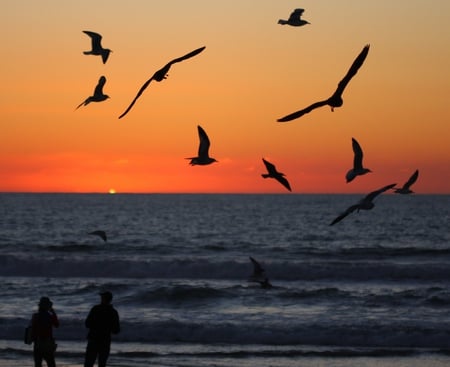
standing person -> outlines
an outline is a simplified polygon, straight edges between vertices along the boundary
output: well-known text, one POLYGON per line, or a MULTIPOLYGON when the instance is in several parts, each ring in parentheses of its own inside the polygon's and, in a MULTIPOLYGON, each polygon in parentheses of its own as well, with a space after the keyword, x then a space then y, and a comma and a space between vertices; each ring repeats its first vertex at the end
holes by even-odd
POLYGON ((59 321, 55 312, 52 307, 53 304, 48 297, 42 297, 39 302, 38 307, 38 312, 33 314, 31 323, 32 327, 32 340, 34 343, 33 354, 35 367, 42 367, 42 361, 45 360, 48 367, 55 367, 55 351, 57 346, 53 337, 53 327, 59 327, 59 321))
POLYGON ((101 303, 92 307, 85 322, 85 325, 89 330, 87 338, 88 340, 86 349, 84 367, 93 367, 98 356, 98 367, 105 367, 110 352, 111 334, 118 334, 120 331, 120 325, 118 312, 114 308, 111 303, 113 296, 110 291, 100 292, 101 299, 101 303))

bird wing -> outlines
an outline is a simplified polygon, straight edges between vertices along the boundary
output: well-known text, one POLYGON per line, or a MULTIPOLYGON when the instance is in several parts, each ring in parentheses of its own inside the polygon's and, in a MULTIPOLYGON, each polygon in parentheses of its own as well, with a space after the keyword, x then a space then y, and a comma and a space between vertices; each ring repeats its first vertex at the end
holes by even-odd
POLYGON ((284 174, 279 174, 274 177, 274 178, 290 191, 291 191, 291 189, 290 185, 288 181, 283 175, 284 174))
POLYGON ((151 78, 144 83, 131 103, 128 107, 119 117, 119 119, 120 119, 126 115, 130 110, 133 106, 137 100, 148 86, 151 82, 153 79, 153 75, 152 78, 151 78))
POLYGON ((92 50, 102 48, 101 44, 102 36, 99 34, 95 32, 89 31, 82 31, 86 34, 91 38, 92 46, 92 50))
POLYGON ((276 169, 275 165, 274 165, 263 158, 262 159, 264 164, 269 174, 270 175, 272 176, 277 174, 278 173, 276 169))
POLYGON ((209 156, 209 152, 210 142, 208 137, 206 133, 202 127, 198 125, 198 134, 200 142, 199 143, 198 156, 201 157, 207 157, 209 156))
POLYGON ((328 104, 328 100, 324 100, 312 104, 309 106, 303 109, 290 114, 283 117, 277 120, 279 122, 287 122, 298 118, 302 116, 307 113, 308 113, 317 108, 324 106, 328 104))
POLYGON ((415 183, 418 177, 419 173, 419 172, 417 169, 411 176, 407 182, 403 185, 403 189, 408 189, 411 185, 415 183))
POLYGON ((106 242, 107 240, 107 236, 105 231, 99 230, 94 230, 96 231, 89 232, 89 234, 94 235, 96 235, 100 237, 106 242))
POLYGON ((253 257, 249 256, 249 258, 251 261, 253 265, 253 275, 254 277, 258 277, 262 275, 265 271, 264 269, 253 257))
POLYGON ((368 195, 362 200, 366 202, 370 202, 372 201, 380 194, 394 187, 396 185, 395 183, 383 187, 368 194, 368 195))
POLYGON ((297 7, 290 15, 288 21, 294 21, 299 20, 304 11, 304 9, 298 8, 297 7))
POLYGON ((343 219, 354 211, 360 207, 358 206, 360 205, 356 204, 349 207, 349 208, 334 219, 330 224, 331 225, 333 225, 337 223, 343 219))
POLYGON ((94 96, 99 96, 103 95, 103 86, 104 86, 106 82, 106 78, 105 76, 101 76, 99 79, 97 86, 95 88, 94 92, 94 96))
POLYGON ((203 46, 181 57, 174 59, 167 64, 166 66, 169 65, 169 66, 175 63, 177 63, 190 58, 198 54, 203 51, 206 47, 207 46, 203 46))
POLYGON ((366 45, 362 50, 358 56, 356 58, 349 69, 347 73, 344 77, 338 84, 338 86, 336 90, 333 95, 333 96, 337 95, 341 96, 344 90, 349 82, 357 72, 362 65, 368 53, 370 45, 366 45))
POLYGON ((352 147, 354 154, 354 161, 353 166, 355 170, 362 169, 363 165, 362 164, 363 156, 363 152, 359 144, 356 140, 357 139, 352 138, 352 147))

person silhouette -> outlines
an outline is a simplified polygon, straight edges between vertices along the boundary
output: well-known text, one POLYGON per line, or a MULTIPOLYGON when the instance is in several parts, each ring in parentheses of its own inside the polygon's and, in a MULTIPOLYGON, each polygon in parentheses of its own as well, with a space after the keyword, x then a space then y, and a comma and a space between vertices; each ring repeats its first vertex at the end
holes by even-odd
POLYGON ((88 340, 86 349, 84 367, 93 367, 96 360, 98 357, 98 367, 105 367, 110 353, 111 338, 111 334, 118 334, 120 331, 120 324, 119 315, 116 309, 112 306, 111 302, 113 297, 112 293, 108 291, 104 291, 99 294, 101 298, 100 304, 93 306, 90 311, 85 321, 85 325, 89 330, 87 337, 88 340))
POLYGON ((59 321, 55 312, 52 307, 54 305, 48 297, 41 297, 38 306, 38 311, 32 315, 31 325, 32 327, 32 340, 34 344, 33 351, 34 363, 35 367, 42 367, 43 360, 45 360, 48 367, 55 367, 55 358, 56 344, 53 335, 53 327, 59 327, 59 321))

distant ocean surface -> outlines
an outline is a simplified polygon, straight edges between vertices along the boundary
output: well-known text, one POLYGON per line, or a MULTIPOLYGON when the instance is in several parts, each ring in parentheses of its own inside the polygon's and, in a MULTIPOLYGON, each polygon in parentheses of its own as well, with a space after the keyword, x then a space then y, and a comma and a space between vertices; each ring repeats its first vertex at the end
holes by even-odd
POLYGON ((56 356, 57 366, 83 366, 86 332, 84 320, 91 307, 99 301, 98 291, 107 289, 114 293, 113 303, 121 317, 122 332, 113 338, 109 366, 133 367, 156 366, 189 367, 216 366, 225 367, 372 366, 450 366, 450 195, 405 195, 383 194, 376 198, 374 210, 353 213, 334 226, 328 225, 334 218, 365 195, 308 195, 286 194, 273 195, 195 194, 0 194, 0 366, 32 366, 32 347, 22 343, 23 332, 41 296, 50 296, 60 319, 60 328, 55 330, 58 347, 56 356), (266 289, 248 280, 253 268, 248 256, 254 257, 265 269, 274 288, 266 289), (107 242, 87 232, 104 229, 109 237, 107 242))

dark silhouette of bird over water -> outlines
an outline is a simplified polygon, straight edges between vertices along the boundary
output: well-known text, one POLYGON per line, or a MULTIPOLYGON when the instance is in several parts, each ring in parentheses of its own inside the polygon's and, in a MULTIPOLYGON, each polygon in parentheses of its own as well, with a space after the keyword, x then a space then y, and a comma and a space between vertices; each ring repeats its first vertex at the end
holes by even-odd
POLYGON ((252 274, 249 279, 249 281, 257 281, 265 278, 266 277, 265 273, 265 269, 261 266, 259 262, 254 259, 253 257, 249 256, 250 261, 251 261, 253 266, 253 270, 252 274))
POLYGON ((162 81, 168 77, 167 73, 173 64, 183 61, 197 55, 205 49, 205 46, 193 51, 181 57, 175 59, 166 64, 164 67, 154 73, 152 77, 144 83, 131 103, 125 111, 119 116, 119 120, 126 115, 130 110, 138 99, 148 86, 153 80, 158 82, 162 81))
POLYGON ((400 188, 394 188, 394 193, 401 194, 409 194, 414 193, 410 188, 416 181, 419 175, 419 170, 416 170, 411 176, 405 184, 400 188))
POLYGON ((346 175, 346 182, 348 183, 350 182, 358 176, 361 175, 371 172, 371 170, 363 167, 363 152, 359 144, 356 140, 357 139, 352 138, 352 148, 354 153, 353 168, 348 171, 346 175))
POLYGON ((253 265, 253 272, 252 274, 248 280, 250 282, 254 282, 259 283, 262 288, 272 288, 272 285, 266 275, 265 270, 253 257, 249 256, 249 258, 251 261, 253 265))
POLYGON ((103 63, 104 65, 107 61, 109 56, 112 51, 113 50, 103 48, 101 44, 102 37, 100 34, 90 31, 82 31, 86 34, 91 38, 91 44, 92 49, 89 51, 82 52, 86 55, 92 55, 101 56, 102 58, 103 63))
POLYGON ((358 203, 347 208, 347 210, 342 213, 333 220, 329 225, 334 225, 356 210, 358 212, 361 210, 370 210, 376 205, 372 202, 377 196, 386 191, 393 188, 396 184, 395 183, 383 187, 370 193, 358 202, 358 203))
POLYGON ((110 98, 109 96, 104 94, 103 91, 104 84, 106 83, 106 78, 102 75, 99 79, 97 86, 95 87, 94 94, 85 99, 82 103, 77 106, 76 109, 84 105, 85 106, 92 102, 100 102, 110 98))
POLYGON ((107 242, 107 236, 105 231, 101 230, 97 230, 90 232, 87 234, 94 235, 98 236, 103 239, 104 242, 107 242))
POLYGON ((290 15, 288 19, 288 20, 279 19, 277 24, 285 25, 296 26, 296 27, 305 25, 306 24, 310 24, 308 21, 301 19, 301 17, 305 9, 297 8, 290 15))
POLYGON ((314 103, 307 107, 303 109, 290 114, 281 118, 276 121, 281 122, 287 122, 298 118, 310 112, 315 109, 326 105, 330 106, 332 111, 334 111, 334 108, 341 107, 343 103, 342 95, 347 85, 362 65, 367 56, 369 49, 370 45, 366 45, 354 61, 344 78, 338 83, 338 86, 332 96, 327 99, 314 103))
POLYGON ((274 165, 263 158, 262 159, 264 164, 268 172, 267 174, 262 174, 260 175, 264 178, 273 178, 279 182, 286 188, 290 191, 292 190, 288 181, 284 176, 285 176, 285 174, 277 171, 275 165, 274 165))
POLYGON ((191 160, 189 165, 208 165, 212 163, 217 162, 217 160, 209 156, 209 152, 210 142, 208 136, 202 127, 198 125, 197 127, 198 131, 199 141, 198 156, 196 157, 184 158, 191 160))

